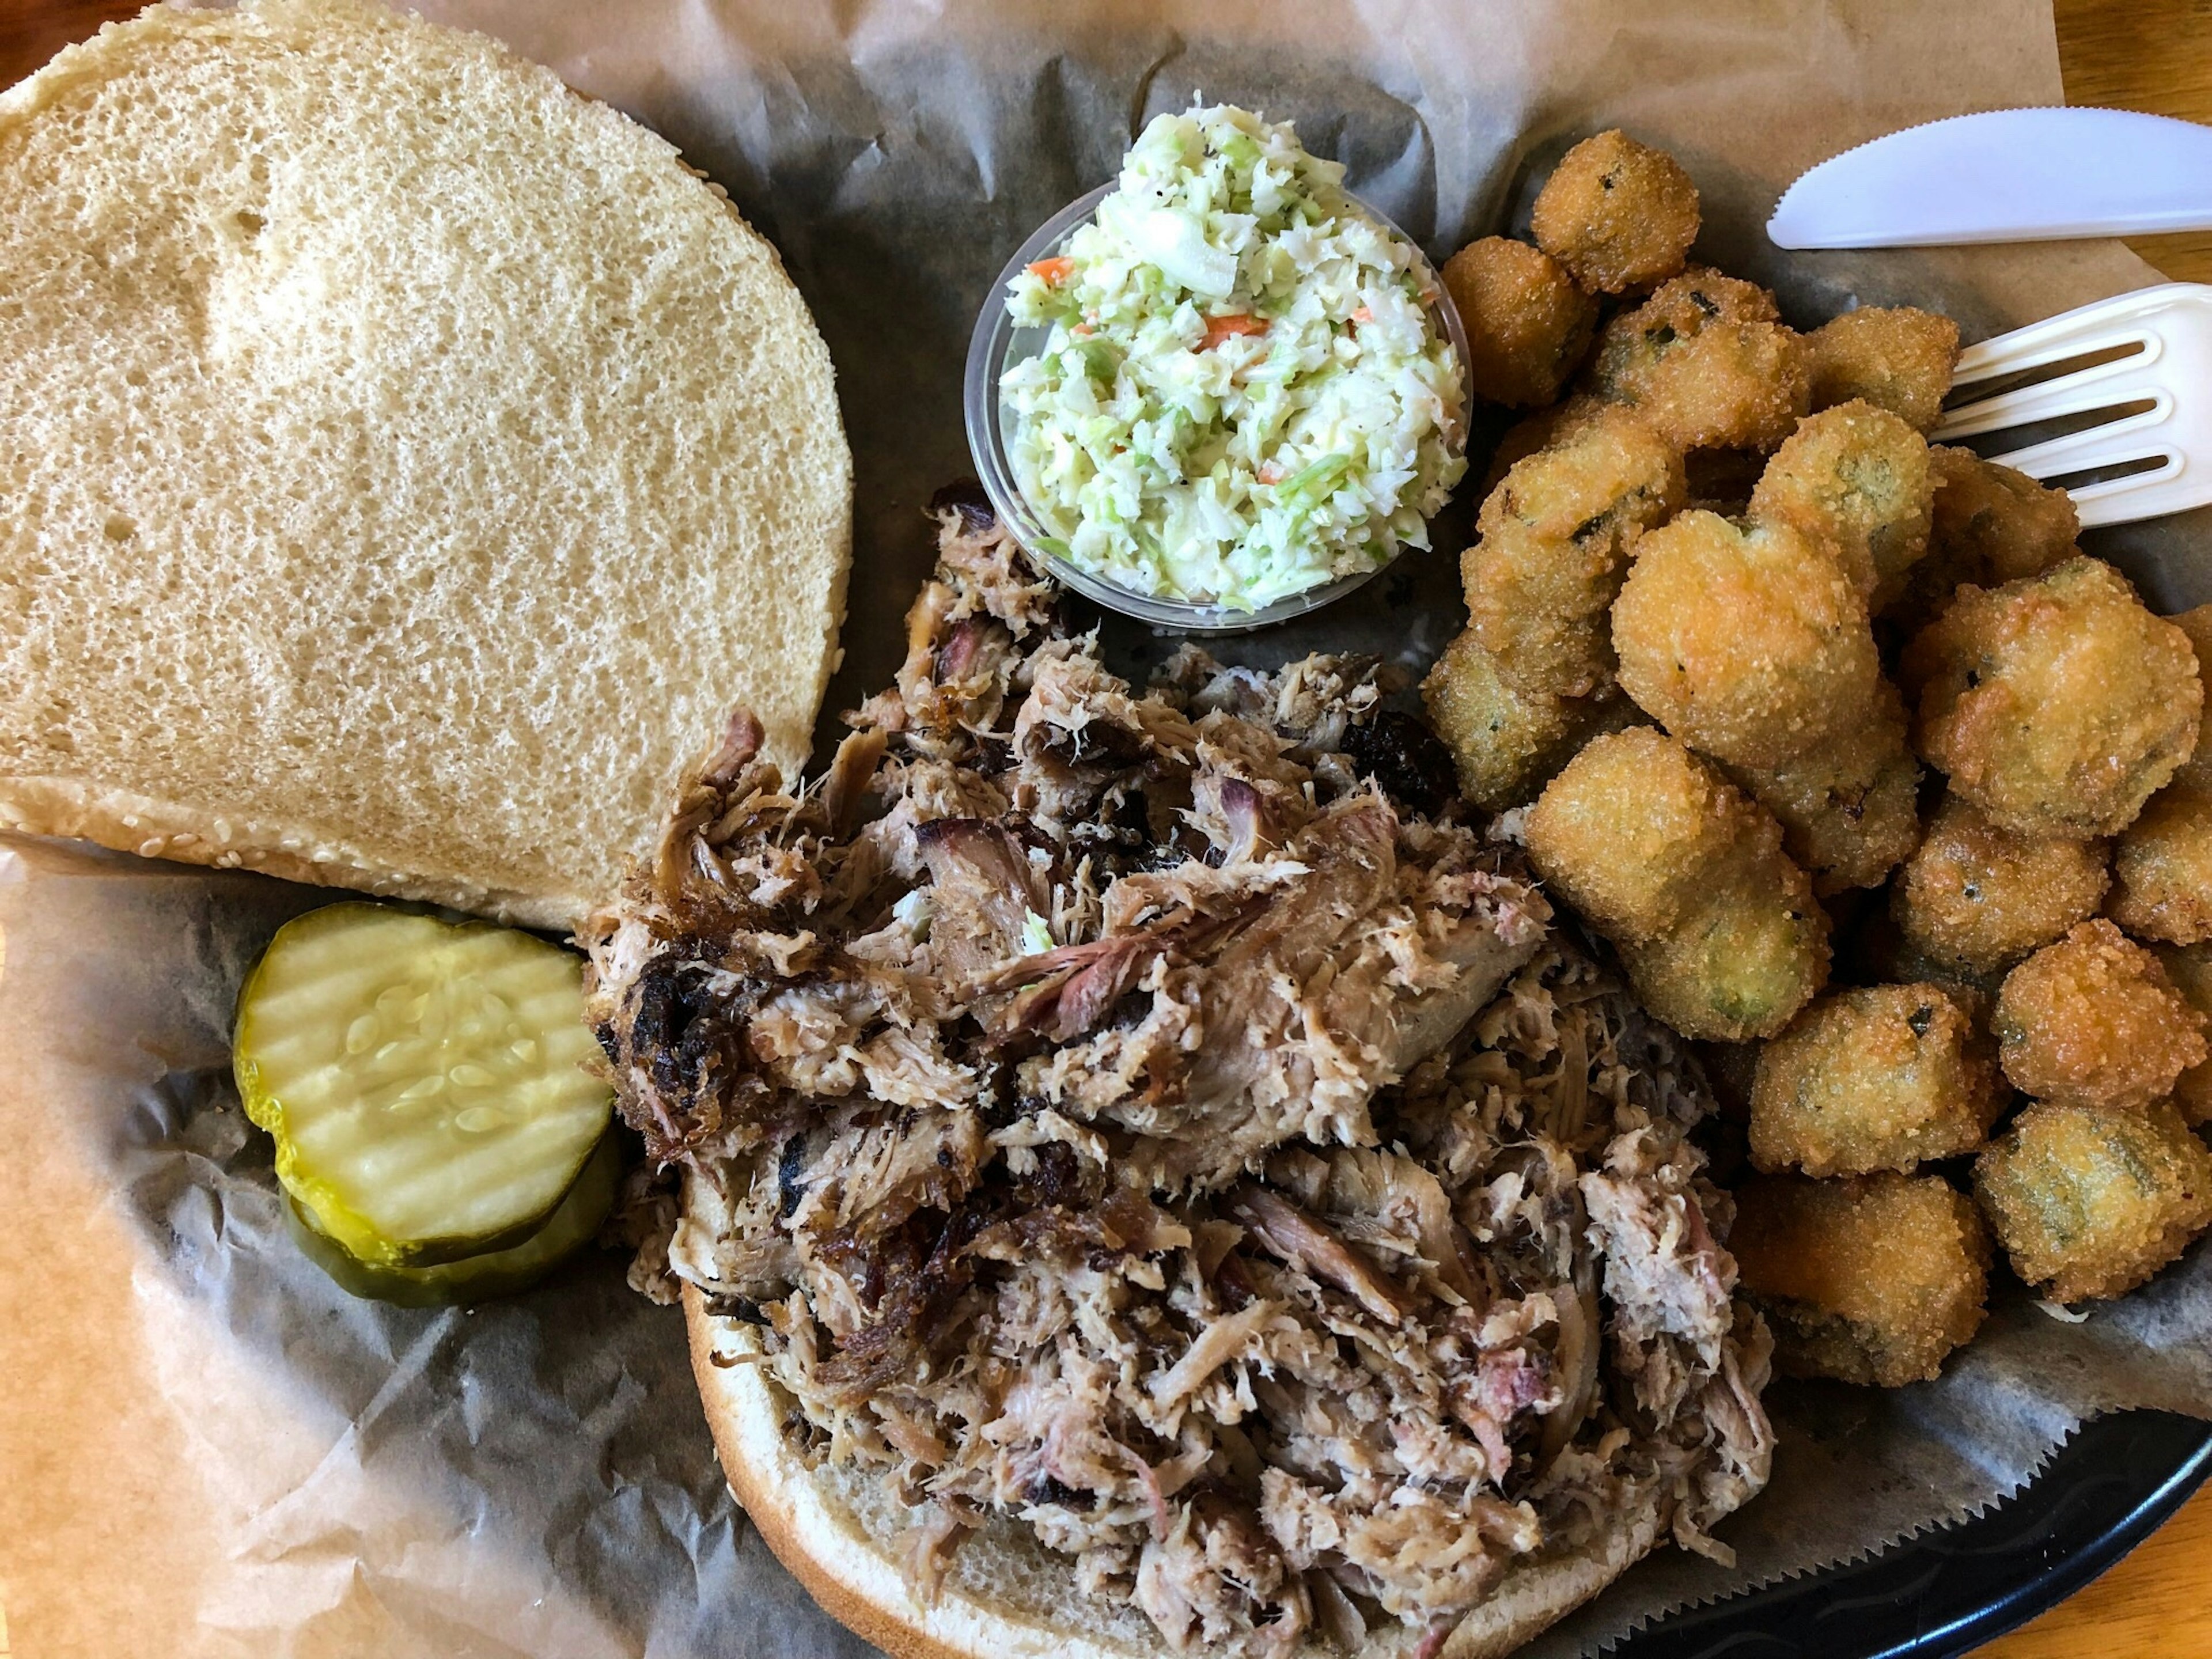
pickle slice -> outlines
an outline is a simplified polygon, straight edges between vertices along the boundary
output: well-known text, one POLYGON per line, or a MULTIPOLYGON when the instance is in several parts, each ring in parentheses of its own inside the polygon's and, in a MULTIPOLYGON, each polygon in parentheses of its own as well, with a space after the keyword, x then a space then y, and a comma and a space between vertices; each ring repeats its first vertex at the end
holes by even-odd
POLYGON ((583 1018, 580 957, 526 933, 486 923, 453 923, 374 902, 343 902, 308 913, 281 928, 241 991, 233 1060, 247 1114, 276 1139, 276 1170, 289 1193, 354 1258, 375 1267, 422 1267, 501 1249, 528 1238, 561 1203, 611 1120, 611 1091, 586 1070, 598 1047, 583 1018))
POLYGON ((466 1306, 530 1288, 594 1237, 612 1206, 622 1176, 622 1157, 614 1135, 605 1135, 570 1189, 544 1223, 520 1244, 446 1263, 415 1267, 375 1266, 360 1261, 317 1224, 311 1211, 287 1194, 286 1211, 290 1231, 304 1254, 350 1295, 412 1307, 466 1306))

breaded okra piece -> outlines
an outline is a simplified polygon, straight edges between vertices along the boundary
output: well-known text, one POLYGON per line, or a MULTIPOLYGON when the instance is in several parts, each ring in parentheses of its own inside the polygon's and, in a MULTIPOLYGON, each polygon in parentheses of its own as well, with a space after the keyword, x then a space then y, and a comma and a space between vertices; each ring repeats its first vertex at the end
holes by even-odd
POLYGON ((1677 447, 1773 450, 1787 438, 1808 411, 1811 382, 1809 350, 1802 337, 1779 322, 1771 295, 1752 284, 1694 268, 1662 285, 1643 305, 1614 317, 1601 331, 1585 387, 1607 400, 1635 408, 1677 447))
POLYGON ((1808 416, 1772 456, 1750 498, 1749 511, 1756 517, 1784 521, 1837 550, 1871 610, 1878 612, 1903 592, 1910 568, 1927 552, 1934 488, 1925 441, 1899 416, 1863 402, 1851 402, 1808 416))
POLYGON ((1608 616, 1638 538, 1680 509, 1686 484, 1680 455, 1630 410, 1608 408, 1559 441, 1515 465, 1485 501, 1478 519, 1478 538, 1463 556, 1462 569, 1472 625, 1504 678, 1518 691, 1583 697, 1609 690, 1614 673, 1608 616))
POLYGON ((1959 355, 1959 327, 1953 319, 1913 307, 1862 307, 1839 315, 1806 336, 1812 352, 1812 408, 1817 411, 1859 399, 1889 411, 1923 433, 1937 423, 1959 355))
POLYGON ((2183 1250, 2212 1220, 2212 1156, 2170 1103, 2161 1102, 2142 1112, 2116 1112, 2041 1102, 2030 1106, 1975 1163, 1976 1194, 2020 1277, 2061 1303, 2118 1297, 2141 1284, 2183 1250))
POLYGON ((2004 1073, 2015 1087, 2039 1099, 2106 1110, 2139 1109, 2168 1096, 2181 1074, 2206 1060, 2205 1017, 2191 1006, 2150 951, 2124 938, 2112 922, 2099 918, 2076 926, 2064 939, 2036 952, 2007 975, 1991 1021, 2004 1073))
POLYGON ((1490 811, 1527 803, 1591 736, 1633 722, 1639 714, 1625 696, 1573 700, 1549 693, 1517 691, 1500 676, 1495 663, 1470 629, 1451 641, 1421 686, 1431 726, 1451 750, 1462 796, 1473 805, 1490 811))
POLYGON ((1957 795, 1946 794, 1893 888, 1892 911, 1906 944, 1930 958, 1976 975, 1996 975, 2097 913, 2110 883, 2106 842, 2062 836, 2027 836, 1999 827, 1957 795))
POLYGON ((1609 129, 1577 144, 1559 161, 1533 205, 1532 228, 1539 245, 1574 274, 1577 282, 1592 292, 1614 294, 1661 281, 1680 272, 1701 225, 1696 185, 1673 156, 1609 129))
POLYGON ((1968 589, 1906 648, 1899 667, 1905 690, 1917 701, 1915 740, 1923 757, 1948 775, 1951 788, 1995 823, 2026 836, 2108 836, 2123 830, 2195 750, 2203 694, 2195 653, 2185 632, 2147 611, 2125 578, 2102 561, 2078 556, 2040 575, 1986 591, 1968 589))
POLYGON ((1863 719, 1873 702, 1881 668, 1863 600, 1833 552, 1784 524, 1735 521, 1692 510, 1645 534, 1612 615, 1620 683, 1638 704, 1690 746, 1734 764, 1776 767, 1863 719))
POLYGON ((1737 1191, 1738 1213, 1728 1243, 1738 1263, 1740 1285, 1765 1316, 1776 1339, 1776 1365, 1784 1374, 1891 1387, 1936 1376, 1946 1357, 1972 1337, 1984 1319, 1990 1244, 1972 1202, 1938 1177, 1885 1174, 1821 1182, 1788 1175, 1754 1178, 1737 1191))
POLYGON ((1941 986, 1924 982, 1852 988, 1832 994, 1808 1008, 1759 1056, 1749 1126, 1750 1152, 1758 1169, 1771 1172, 1793 1167, 1815 1176, 1911 1170, 1919 1162, 1973 1152, 1980 1147, 2002 1100, 1993 1043, 1975 1028, 1968 1012, 1941 986))
POLYGON ((1599 302, 1579 287, 1563 264, 1539 249, 1510 239, 1490 236, 1464 246, 1447 261, 1438 275, 1459 313, 1468 343, 1468 369, 1475 397, 1508 407, 1525 408, 1552 404, 1583 362, 1594 337, 1599 302))

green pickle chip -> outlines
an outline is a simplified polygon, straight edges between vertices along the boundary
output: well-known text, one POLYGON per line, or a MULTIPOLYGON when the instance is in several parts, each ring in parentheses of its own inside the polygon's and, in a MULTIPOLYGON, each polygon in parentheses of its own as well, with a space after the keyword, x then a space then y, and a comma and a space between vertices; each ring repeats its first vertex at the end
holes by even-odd
POLYGON ((361 1261, 316 1224, 311 1213, 288 1195, 285 1210, 290 1231, 303 1253, 350 1295, 412 1307, 463 1306, 522 1291, 535 1284, 594 1237, 612 1206, 622 1176, 622 1157, 614 1135, 607 1134, 561 1203, 539 1229, 520 1244, 447 1263, 416 1267, 379 1267, 361 1261))
POLYGON ((599 1051, 583 1016, 580 958, 527 933, 486 923, 447 921, 385 905, 345 902, 308 913, 280 929, 240 994, 233 1066, 250 1117, 276 1139, 276 1171, 291 1198, 328 1237, 365 1267, 409 1269, 475 1257, 528 1241, 563 1202, 609 1127, 611 1091, 586 1068, 599 1051))

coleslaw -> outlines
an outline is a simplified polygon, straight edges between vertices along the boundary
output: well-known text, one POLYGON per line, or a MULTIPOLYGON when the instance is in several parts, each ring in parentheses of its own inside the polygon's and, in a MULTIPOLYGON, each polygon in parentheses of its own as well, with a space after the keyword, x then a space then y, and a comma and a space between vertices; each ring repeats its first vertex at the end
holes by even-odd
POLYGON ((1046 550, 1136 592, 1245 611, 1388 562, 1403 545, 1428 547, 1426 524, 1464 472, 1465 392, 1459 356, 1430 311, 1436 300, 1418 251, 1343 190, 1341 165, 1308 155, 1289 125, 1220 105, 1156 117, 1142 132, 1092 219, 1012 282, 1007 307, 1016 326, 1046 330, 1041 350, 1008 364, 1000 382, 1009 462, 1019 489, 1050 532, 1046 550))

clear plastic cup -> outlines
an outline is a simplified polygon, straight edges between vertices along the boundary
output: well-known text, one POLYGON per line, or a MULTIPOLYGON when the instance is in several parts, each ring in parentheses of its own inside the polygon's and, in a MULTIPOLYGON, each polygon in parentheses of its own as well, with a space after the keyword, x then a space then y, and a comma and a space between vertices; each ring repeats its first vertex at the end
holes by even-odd
MULTIPOLYGON (((1007 365, 1041 351, 1048 330, 1016 326, 1006 307, 1007 285, 1027 266, 1054 253, 1117 185, 1116 179, 1093 189, 1046 222, 1015 252, 994 285, 976 323, 966 362, 963 392, 967 434, 981 482, 998 515, 1041 571, 1103 606, 1139 619, 1162 631, 1218 635, 1251 631, 1311 612, 1345 596, 1381 574, 1406 550, 1376 568, 1322 584, 1249 611, 1138 592, 1073 565, 1042 545, 1050 534, 1020 489, 1007 456, 1000 385, 1007 365)), ((1416 270, 1435 298, 1427 307, 1456 350, 1464 378, 1468 349, 1460 319, 1435 271, 1413 242, 1385 216, 1354 197, 1359 208, 1413 248, 1416 270)), ((1463 385, 1463 407, 1472 406, 1471 391, 1463 385)), ((1466 441, 1463 419, 1459 443, 1466 441)))

